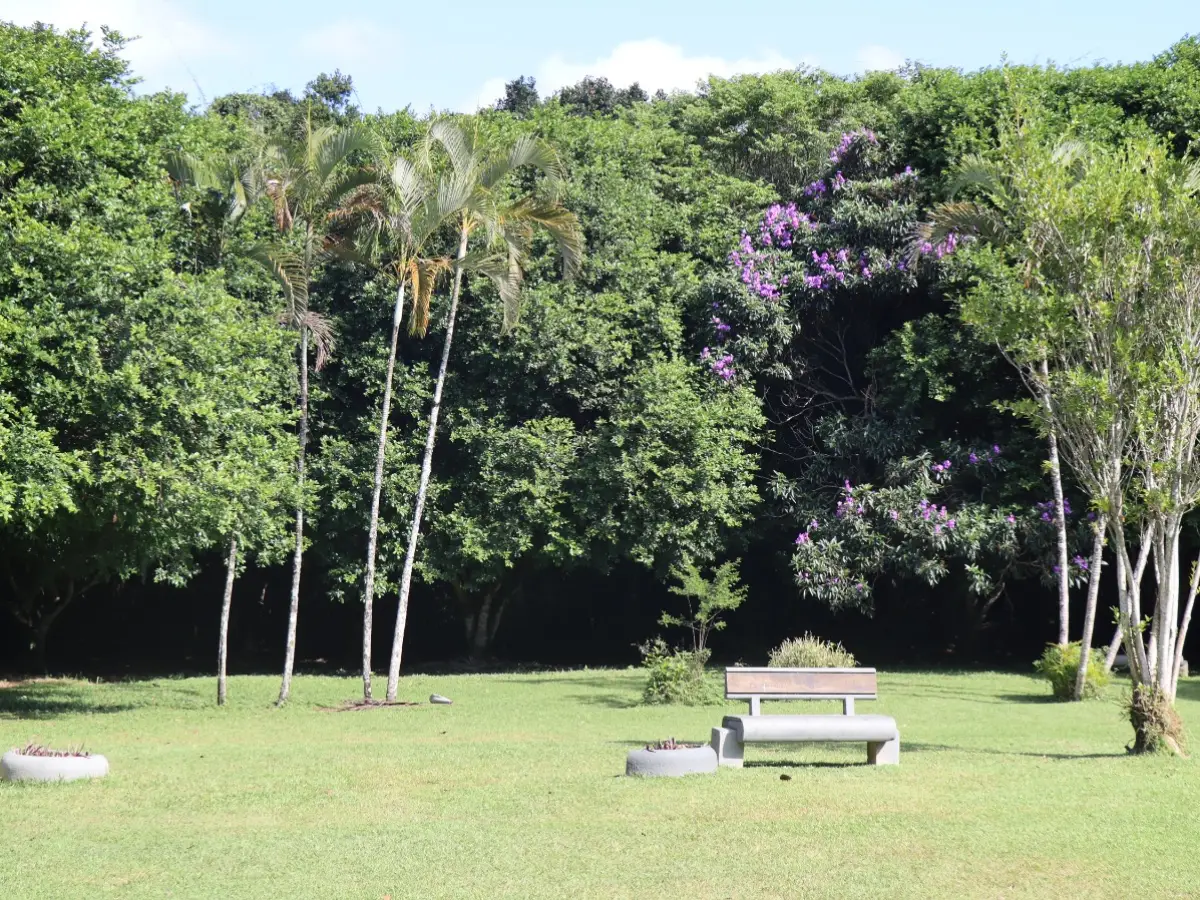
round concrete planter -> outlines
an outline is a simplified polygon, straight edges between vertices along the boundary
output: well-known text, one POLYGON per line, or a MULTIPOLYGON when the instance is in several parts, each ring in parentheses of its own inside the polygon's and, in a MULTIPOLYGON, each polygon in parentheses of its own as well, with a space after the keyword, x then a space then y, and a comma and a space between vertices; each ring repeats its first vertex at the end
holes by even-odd
POLYGON ((717 771, 718 763, 715 751, 708 744, 695 748, 650 750, 642 749, 630 751, 627 756, 626 775, 631 776, 656 777, 675 777, 692 774, 712 773, 717 771))
POLYGON ((101 777, 108 775, 109 767, 107 759, 103 755, 77 756, 34 756, 22 754, 12 749, 0 758, 0 778, 11 781, 69 781, 101 777))

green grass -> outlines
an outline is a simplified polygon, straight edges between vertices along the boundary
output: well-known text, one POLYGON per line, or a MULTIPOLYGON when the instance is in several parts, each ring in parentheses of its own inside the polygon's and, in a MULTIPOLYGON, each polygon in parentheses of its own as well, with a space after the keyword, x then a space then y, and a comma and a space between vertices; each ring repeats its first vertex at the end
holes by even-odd
MULTIPOLYGON (((288 709, 273 709, 274 678, 234 678, 229 708, 216 709, 209 680, 168 680, 122 684, 30 683, 0 688, 0 749, 37 739, 56 746, 80 742, 109 756, 113 774, 101 781, 54 785, 0 784, 0 895, 6 900, 77 898, 492 898, 903 898, 1200 897, 1200 767, 1192 760, 1126 757, 1122 749, 1131 735, 1119 709, 1120 685, 1103 700, 1080 704, 1045 703, 1049 687, 1028 677, 998 674, 883 674, 879 701, 859 708, 895 715, 903 735, 900 767, 866 768, 860 745, 748 746, 747 769, 681 779, 640 780, 621 777, 626 749, 669 736, 702 742, 722 710, 639 707, 638 672, 594 670, 552 674, 405 678, 402 695, 423 700, 434 690, 454 698, 453 707, 418 706, 350 712, 322 710, 356 694, 354 680, 301 676, 288 709)), ((1180 687, 1184 721, 1200 722, 1200 678, 1180 687)), ((789 710, 819 711, 822 704, 800 703, 789 710)))

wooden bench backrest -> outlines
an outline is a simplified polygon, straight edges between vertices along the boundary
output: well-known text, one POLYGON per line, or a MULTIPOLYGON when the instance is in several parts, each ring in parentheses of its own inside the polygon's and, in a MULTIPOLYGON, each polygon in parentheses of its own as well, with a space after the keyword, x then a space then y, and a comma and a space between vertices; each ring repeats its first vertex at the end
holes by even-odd
POLYGON ((792 668, 732 667, 725 670, 725 695, 727 699, 741 699, 750 701, 751 713, 757 715, 760 700, 843 699, 846 713, 853 713, 853 700, 858 699, 877 699, 876 669, 870 668, 792 668))

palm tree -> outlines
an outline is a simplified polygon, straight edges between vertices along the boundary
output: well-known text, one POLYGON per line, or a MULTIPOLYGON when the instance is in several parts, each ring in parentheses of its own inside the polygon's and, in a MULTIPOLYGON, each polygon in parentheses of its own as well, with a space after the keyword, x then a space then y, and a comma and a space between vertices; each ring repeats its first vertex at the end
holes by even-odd
MULTIPOLYGON (((439 144, 448 158, 451 171, 442 181, 454 187, 450 193, 463 199, 454 212, 459 237, 444 341, 429 419, 426 442, 399 590, 399 603, 389 667, 386 699, 393 702, 396 698, 413 568, 430 477, 438 420, 464 274, 475 271, 488 277, 497 285, 503 308, 503 328, 512 328, 519 313, 521 265, 536 225, 545 229, 557 245, 568 276, 577 270, 582 254, 582 234, 577 218, 560 204, 562 171, 557 155, 546 143, 525 135, 506 147, 491 147, 450 121, 437 121, 431 126, 423 149, 427 168, 432 168, 433 149, 439 144), (543 174, 546 193, 511 199, 509 175, 527 166, 543 174), (471 237, 482 236, 480 252, 468 254, 471 237)), ((424 335, 429 323, 428 297, 415 304, 409 328, 424 335)))
POLYGON ((275 224, 288 249, 275 245, 257 245, 247 253, 265 267, 283 287, 286 304, 281 317, 286 326, 298 332, 298 369, 299 373, 297 482, 300 495, 295 514, 295 540, 284 666, 278 703, 283 705, 289 697, 294 664, 304 535, 305 456, 308 438, 309 358, 310 344, 315 350, 315 370, 321 370, 333 349, 333 334, 329 322, 309 306, 309 289, 315 267, 326 258, 326 225, 331 212, 343 198, 374 177, 368 171, 347 166, 348 159, 358 151, 373 151, 376 143, 370 133, 358 128, 314 127, 310 116, 303 121, 297 136, 269 141, 262 148, 256 167, 257 177, 273 207, 275 224))
POLYGON ((431 255, 428 250, 436 235, 459 211, 470 198, 469 185, 449 178, 436 183, 406 157, 398 156, 380 169, 382 177, 355 190, 334 214, 335 219, 347 226, 354 251, 396 282, 396 289, 380 416, 369 521, 364 590, 362 669, 364 700, 372 700, 373 603, 375 592, 378 527, 398 339, 408 290, 415 315, 426 315, 437 280, 452 268, 454 260, 447 255, 431 255))
MULTIPOLYGON (((1065 139, 1046 149, 1019 121, 1015 129, 1005 134, 1022 164, 1030 169, 1028 173, 973 154, 965 156, 952 173, 947 188, 949 199, 935 206, 924 223, 915 230, 909 249, 910 262, 915 260, 923 249, 946 240, 950 235, 968 235, 998 247, 1022 246, 1020 254, 1026 288, 1032 286, 1035 269, 1046 261, 1046 242, 1028 222, 1023 209, 1023 182, 1037 166, 1061 167, 1078 174, 1084 162, 1085 146, 1075 140, 1065 139), (956 199, 959 194, 971 188, 981 199, 975 200, 956 199)), ((1048 360, 1043 353, 1038 364, 1021 373, 1043 410, 1047 427, 1048 463, 1055 505, 1059 610, 1058 645, 1066 645, 1069 640, 1069 553, 1058 437, 1051 412, 1050 373, 1048 360)), ((1075 699, 1082 697, 1097 603, 1099 563, 1103 545, 1103 522, 1096 529, 1083 633, 1083 647, 1075 699)))

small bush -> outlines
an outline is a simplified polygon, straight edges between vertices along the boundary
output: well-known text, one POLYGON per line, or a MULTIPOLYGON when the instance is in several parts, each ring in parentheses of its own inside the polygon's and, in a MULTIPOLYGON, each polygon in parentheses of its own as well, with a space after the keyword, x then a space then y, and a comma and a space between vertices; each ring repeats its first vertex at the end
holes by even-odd
POLYGON ((719 702, 721 698, 719 688, 707 675, 705 667, 710 655, 708 650, 684 650, 671 648, 659 637, 646 644, 638 647, 643 657, 643 667, 649 676, 642 696, 645 703, 656 704, 704 705, 719 702))
MULTIPOLYGON (((1066 645, 1048 644, 1040 659, 1034 663, 1035 670, 1043 678, 1050 682, 1054 698, 1069 700, 1073 698, 1081 650, 1081 642, 1074 642, 1066 645)), ((1084 698, 1095 698, 1109 682, 1110 678, 1104 667, 1104 653, 1098 649, 1092 649, 1084 690, 1084 698)))
POLYGON ((848 651, 839 643, 824 640, 806 632, 803 637, 786 640, 771 652, 768 665, 772 667, 801 668, 853 668, 857 664, 854 655, 848 651))

